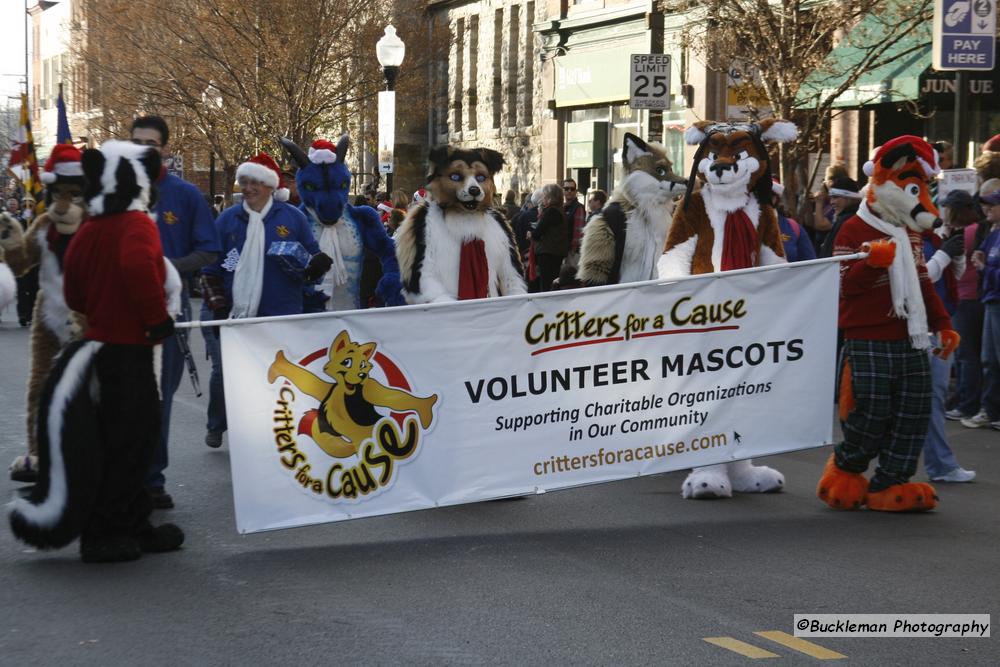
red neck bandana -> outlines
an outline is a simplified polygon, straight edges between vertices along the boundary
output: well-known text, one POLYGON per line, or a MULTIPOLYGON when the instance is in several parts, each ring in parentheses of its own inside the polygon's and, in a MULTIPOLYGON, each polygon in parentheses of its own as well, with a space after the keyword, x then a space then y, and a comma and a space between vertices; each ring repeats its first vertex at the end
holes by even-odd
POLYGON ((458 294, 458 300, 464 300, 488 297, 488 290, 489 272, 484 241, 480 239, 477 239, 463 243, 460 254, 458 294))
POLYGON ((724 238, 722 252, 721 267, 722 271, 755 267, 758 259, 759 241, 757 232, 746 213, 741 209, 727 214, 724 230, 724 238))

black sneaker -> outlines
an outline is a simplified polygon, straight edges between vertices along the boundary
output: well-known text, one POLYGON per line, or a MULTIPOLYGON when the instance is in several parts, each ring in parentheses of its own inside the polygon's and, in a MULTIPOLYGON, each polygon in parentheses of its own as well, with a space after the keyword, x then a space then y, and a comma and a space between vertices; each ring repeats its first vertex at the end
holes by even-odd
POLYGON ((149 490, 149 492, 152 503, 154 509, 171 509, 175 506, 171 495, 164 490, 163 487, 157 487, 149 490))
POLYGON ((141 558, 142 550, 138 541, 130 537, 116 537, 94 538, 81 537, 80 550, 81 560, 85 563, 103 563, 132 561, 141 558))
POLYGON ((137 542, 143 553, 159 553, 173 551, 179 549, 183 543, 185 538, 183 531, 173 523, 166 523, 155 527, 148 523, 136 535, 137 542))
POLYGON ((214 449, 221 447, 223 435, 224 431, 209 430, 206 434, 204 441, 207 446, 214 449))

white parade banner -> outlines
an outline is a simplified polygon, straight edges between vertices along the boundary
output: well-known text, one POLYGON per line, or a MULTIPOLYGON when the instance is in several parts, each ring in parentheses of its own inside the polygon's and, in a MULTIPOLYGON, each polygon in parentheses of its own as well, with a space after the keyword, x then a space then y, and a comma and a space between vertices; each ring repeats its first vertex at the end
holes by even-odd
POLYGON ((646 283, 441 304, 224 322, 222 340, 232 473, 238 531, 248 533, 523 495, 831 444, 839 275, 837 261, 816 260, 805 263, 646 283))

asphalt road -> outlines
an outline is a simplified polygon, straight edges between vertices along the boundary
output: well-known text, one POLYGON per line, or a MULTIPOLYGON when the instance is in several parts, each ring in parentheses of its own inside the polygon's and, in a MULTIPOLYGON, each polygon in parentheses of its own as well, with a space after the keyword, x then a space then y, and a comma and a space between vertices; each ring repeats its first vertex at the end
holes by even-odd
MULTIPOLYGON (((184 550, 112 566, 81 565, 75 545, 59 552, 39 553, 15 541, 6 526, 0 530, 0 665, 285 665, 351 664, 746 665, 753 659, 705 639, 728 638, 768 651, 774 664, 816 664, 821 656, 860 665, 1000 664, 996 639, 916 639, 820 638, 795 649, 756 632, 791 633, 794 613, 985 613, 995 611, 1000 590, 1000 493, 1000 433, 949 426, 951 441, 963 466, 980 474, 973 485, 937 485, 942 505, 929 515, 832 512, 813 495, 828 448, 772 457, 766 461, 786 474, 787 492, 768 496, 742 495, 727 501, 684 501, 679 494, 682 472, 547 494, 525 500, 484 503, 243 537, 235 531, 227 445, 215 451, 203 446, 204 403, 185 381, 175 400, 168 487, 178 506, 156 516, 180 524, 188 534, 184 550)), ((9 308, 0 320, 0 463, 7 464, 23 447, 23 390, 27 369, 27 334, 9 308)), ((199 333, 192 341, 207 385, 207 368, 199 333)), ((3 473, 0 493, 10 496, 15 486, 3 473)))

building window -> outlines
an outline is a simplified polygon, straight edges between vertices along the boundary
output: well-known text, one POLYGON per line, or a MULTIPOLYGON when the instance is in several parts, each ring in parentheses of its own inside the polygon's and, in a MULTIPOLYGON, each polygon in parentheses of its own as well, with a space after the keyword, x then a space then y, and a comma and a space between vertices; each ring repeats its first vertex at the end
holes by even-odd
POLYGON ((525 55, 524 68, 524 100, 523 104, 524 114, 524 126, 533 126, 533 114, 534 98, 533 85, 534 81, 535 47, 534 33, 532 25, 535 19, 535 5, 533 1, 526 4, 526 17, 525 46, 524 51, 525 55))
POLYGON ((477 106, 478 98, 478 79, 479 27, 479 16, 471 16, 469 22, 469 49, 468 66, 469 74, 468 97, 468 129, 477 130, 478 110, 477 106))
POLYGON ((493 48, 493 80, 492 97, 493 127, 500 129, 502 121, 502 49, 503 25, 503 9, 496 9, 494 19, 493 48))
POLYGON ((518 88, 518 73, 520 69, 520 8, 517 4, 510 7, 510 17, 508 51, 508 73, 507 90, 508 115, 507 126, 512 127, 517 126, 518 88))
POLYGON ((464 59, 464 40, 465 24, 464 19, 458 19, 456 23, 455 36, 454 42, 455 48, 455 66, 453 74, 453 79, 455 87, 455 92, 453 100, 454 117, 452 128, 456 131, 462 131, 463 127, 463 99, 464 93, 463 89, 464 59))

